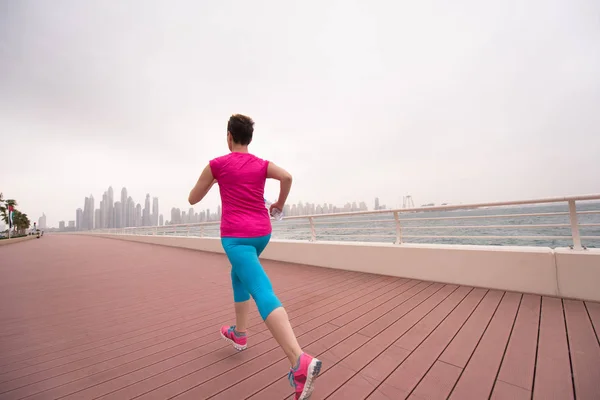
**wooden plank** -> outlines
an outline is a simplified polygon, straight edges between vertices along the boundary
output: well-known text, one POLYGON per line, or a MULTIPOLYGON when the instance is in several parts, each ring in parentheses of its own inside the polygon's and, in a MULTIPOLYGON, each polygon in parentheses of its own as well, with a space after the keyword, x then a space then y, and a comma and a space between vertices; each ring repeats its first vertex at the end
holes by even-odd
POLYGON ((573 375, 576 399, 600 399, 600 347, 586 309, 582 301, 565 300, 563 302, 566 320, 567 331, 573 375))
POLYGON ((590 302, 585 302, 585 304, 593 326, 596 334, 597 339, 600 343, 600 303, 590 302))
POLYGON ((501 381, 497 381, 495 385, 494 390, 491 397, 491 400, 531 400, 531 391, 524 389, 521 387, 512 385, 508 383, 501 381))
POLYGON ((538 349, 534 382, 533 400, 542 400, 551 398, 564 399, 574 399, 569 353, 562 303, 560 299, 547 297, 543 297, 538 344, 538 349))
POLYGON ((501 367, 498 379, 505 382, 522 388, 529 392, 532 391, 536 357, 541 301, 541 297, 536 295, 523 295, 513 330, 501 367))
POLYGON ((482 398, 488 398, 491 394, 493 387, 514 323, 521 298, 521 294, 506 292, 496 312, 455 387, 449 399, 482 398))
POLYGON ((465 367, 471 355, 488 325, 502 298, 503 292, 492 290, 487 293, 482 301, 474 312, 456 336, 442 354, 439 359, 444 362, 463 368, 465 367))
POLYGON ((436 361, 412 393, 411 398, 434 400, 443 400, 447 399, 462 371, 462 369, 450 364, 445 363, 440 361, 436 361))

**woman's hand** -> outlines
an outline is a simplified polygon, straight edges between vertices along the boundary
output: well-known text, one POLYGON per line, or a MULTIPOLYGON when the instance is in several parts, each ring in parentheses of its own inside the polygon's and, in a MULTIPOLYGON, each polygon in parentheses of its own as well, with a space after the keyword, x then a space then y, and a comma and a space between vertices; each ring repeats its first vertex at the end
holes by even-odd
POLYGON ((273 210, 276 209, 280 211, 281 212, 283 212, 284 204, 282 204, 278 201, 275 201, 277 202, 271 204, 269 208, 269 214, 271 215, 273 214, 273 210))

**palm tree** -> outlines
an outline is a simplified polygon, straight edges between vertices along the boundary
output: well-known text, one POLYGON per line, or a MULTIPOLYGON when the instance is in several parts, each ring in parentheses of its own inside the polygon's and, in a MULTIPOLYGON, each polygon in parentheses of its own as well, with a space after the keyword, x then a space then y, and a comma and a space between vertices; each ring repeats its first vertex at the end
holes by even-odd
POLYGON ((26 231, 30 226, 31 224, 29 219, 28 218, 27 214, 21 213, 20 211, 16 210, 14 212, 13 219, 14 225, 16 228, 17 232, 22 234, 26 232, 26 231))
MULTIPOLYGON (((18 205, 15 199, 8 199, 6 200, 2 200, 2 202, 6 204, 4 205, 0 204, 0 213, 2 216, 3 221, 8 225, 9 224, 8 217, 8 206, 13 206, 13 208, 17 206, 18 205)), ((14 221, 14 214, 13 216, 13 223, 14 221)), ((14 211, 17 212, 16 208, 14 211)))

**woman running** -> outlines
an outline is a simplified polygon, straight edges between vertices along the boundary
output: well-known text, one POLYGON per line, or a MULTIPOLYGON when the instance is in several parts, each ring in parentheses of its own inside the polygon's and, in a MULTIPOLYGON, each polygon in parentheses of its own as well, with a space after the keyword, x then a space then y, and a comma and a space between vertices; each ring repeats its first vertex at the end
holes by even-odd
POLYGON ((280 192, 278 200, 270 206, 270 211, 283 209, 292 185, 292 177, 288 172, 271 162, 263 160, 249 153, 248 146, 252 142, 254 121, 247 116, 236 114, 229 119, 227 127, 227 141, 230 153, 224 156, 211 160, 205 168, 189 196, 189 202, 193 205, 201 201, 213 185, 218 181, 222 206, 221 231, 221 243, 232 266, 231 272, 236 318, 236 325, 222 327, 220 335, 238 350, 244 350, 247 346, 247 329, 250 306, 250 295, 254 299, 260 314, 266 325, 289 359, 291 367, 288 377, 295 390, 295 399, 300 400, 307 400, 313 391, 313 383, 320 371, 321 361, 302 352, 289 321, 288 315, 274 292, 268 277, 260 264, 259 257, 269 242, 272 231, 270 217, 265 205, 264 192, 266 178, 280 180, 280 192))

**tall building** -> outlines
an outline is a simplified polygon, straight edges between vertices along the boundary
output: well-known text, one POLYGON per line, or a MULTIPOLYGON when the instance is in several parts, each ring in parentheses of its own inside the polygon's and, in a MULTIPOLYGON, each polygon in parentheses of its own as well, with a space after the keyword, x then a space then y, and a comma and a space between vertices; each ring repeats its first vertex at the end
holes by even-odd
POLYGON ((126 227, 134 227, 135 225, 135 204, 131 196, 129 196, 127 200, 127 205, 126 210, 127 208, 126 223, 126 227))
POLYGON ((109 202, 108 193, 109 192, 105 191, 102 197, 102 199, 100 203, 101 215, 102 222, 101 223, 101 227, 106 229, 109 225, 109 209, 108 204, 109 202))
POLYGON ((83 229, 83 210, 80 208, 79 207, 76 211, 76 230, 79 231, 83 229))
MULTIPOLYGON (((90 196, 85 198, 83 214, 82 229, 85 230, 91 230, 95 228, 94 221, 97 214, 95 211, 94 198, 90 193, 90 196)), ((98 220, 96 217, 96 224, 98 224, 98 220)))
POLYGON ((121 191, 121 219, 122 227, 127 227, 128 225, 128 220, 127 216, 128 210, 128 201, 127 190, 124 186, 121 191))
POLYGON ((116 201, 114 205, 115 224, 114 225, 115 228, 123 228, 123 220, 122 222, 123 214, 123 209, 122 204, 120 201, 116 201))
POLYGON ((59 221, 59 230, 65 230, 65 221, 59 221))
MULTIPOLYGON (((88 230, 93 228, 93 226, 90 226, 89 219, 90 221, 89 214, 90 216, 89 203, 89 198, 85 197, 83 213, 82 228, 82 230, 88 230)), ((94 210, 92 209, 91 211, 92 217, 93 220, 93 214, 94 210)))
POLYGON ((100 208, 99 208, 94 211, 94 224, 91 229, 102 229, 102 213, 100 208))
POLYGON ((141 204, 138 203, 136 206, 135 210, 134 225, 135 226, 137 227, 142 226, 142 209, 141 204))
POLYGON ((143 221, 142 226, 149 226, 151 225, 150 212, 151 214, 150 205, 150 196, 151 195, 147 194, 145 200, 145 205, 143 211, 143 221))
POLYGON ((104 200, 100 200, 99 207, 98 209, 100 210, 99 214, 99 218, 95 224, 96 228, 97 229, 101 229, 105 228, 105 206, 106 202, 104 200))
POLYGON ((377 197, 376 196, 374 203, 374 210, 379 210, 380 208, 379 198, 377 197))
POLYGON ((162 214, 160 214, 159 219, 159 226, 163 226, 164 224, 164 219, 162 214))
POLYGON ((38 229, 43 230, 47 228, 46 223, 46 217, 44 213, 43 213, 41 217, 38 220, 38 229))
POLYGON ((107 227, 110 228, 114 228, 115 226, 114 200, 114 194, 112 186, 111 185, 108 189, 108 195, 107 212, 107 216, 108 220, 107 227))
POLYGON ((152 206, 152 216, 151 221, 153 226, 158 226, 159 218, 159 202, 158 197, 153 197, 152 206))
POLYGON ((171 224, 180 224, 181 222, 181 212, 179 208, 172 208, 171 213, 171 224))
POLYGON ((74 230, 75 228, 75 221, 72 220, 68 222, 68 226, 69 230, 74 230))

